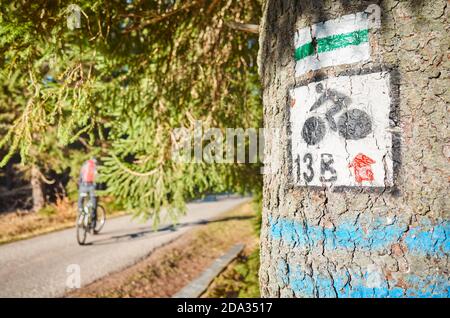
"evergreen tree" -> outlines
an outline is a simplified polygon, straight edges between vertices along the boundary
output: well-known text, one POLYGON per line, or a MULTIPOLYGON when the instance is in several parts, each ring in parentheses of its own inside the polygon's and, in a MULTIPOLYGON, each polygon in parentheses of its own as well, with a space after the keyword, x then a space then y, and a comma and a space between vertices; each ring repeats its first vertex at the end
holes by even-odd
POLYGON ((216 164, 185 164, 171 160, 171 132, 178 127, 191 128, 195 120, 202 120, 204 127, 215 127, 223 129, 227 127, 261 127, 262 112, 256 67, 257 35, 234 30, 231 26, 239 22, 258 22, 260 15, 260 2, 256 0, 240 1, 195 0, 191 1, 78 1, 79 11, 68 1, 16 1, 12 3, 2 2, 0 20, 0 81, 6 85, 14 84, 18 90, 8 91, 8 97, 17 104, 9 108, 18 113, 0 142, 0 146, 9 150, 1 159, 0 165, 4 165, 17 151, 25 162, 32 161, 33 147, 42 147, 43 137, 53 130, 58 144, 67 145, 78 141, 80 136, 86 136, 93 152, 101 155, 103 163, 101 174, 109 191, 128 208, 147 215, 164 207, 182 209, 186 200, 208 191, 260 191, 261 183, 258 165, 216 164), (77 12, 80 18, 78 29, 77 12))

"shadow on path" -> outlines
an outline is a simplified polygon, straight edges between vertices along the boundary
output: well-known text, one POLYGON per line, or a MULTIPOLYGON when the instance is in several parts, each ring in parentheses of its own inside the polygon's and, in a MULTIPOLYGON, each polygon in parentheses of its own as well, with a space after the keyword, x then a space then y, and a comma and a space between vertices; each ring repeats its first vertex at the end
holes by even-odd
MULTIPOLYGON (((119 235, 114 235, 107 238, 101 239, 96 240, 86 244, 85 246, 91 246, 111 244, 119 243, 128 241, 133 240, 133 241, 146 238, 149 235, 156 237, 174 232, 182 228, 192 226, 209 224, 219 222, 225 222, 235 220, 244 220, 252 218, 252 216, 235 216, 231 217, 225 217, 216 219, 208 220, 203 219, 193 222, 187 222, 174 225, 168 225, 155 230, 150 227, 140 227, 134 230, 131 230, 127 233, 119 235)), ((99 237, 120 232, 123 230, 116 230, 114 231, 108 231, 100 234, 96 237, 99 237)))

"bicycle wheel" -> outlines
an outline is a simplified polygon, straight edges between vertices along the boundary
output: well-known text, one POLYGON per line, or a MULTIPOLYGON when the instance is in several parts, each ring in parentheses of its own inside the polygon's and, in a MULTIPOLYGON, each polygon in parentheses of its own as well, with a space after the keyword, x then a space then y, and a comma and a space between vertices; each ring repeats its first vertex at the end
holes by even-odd
POLYGON ((77 218, 76 225, 76 231, 77 241, 79 245, 84 245, 86 241, 87 233, 88 231, 85 225, 85 217, 86 217, 83 213, 79 213, 77 218))
POLYGON ((97 207, 97 213, 96 226, 94 230, 94 234, 98 234, 102 229, 106 221, 106 212, 103 206, 99 205, 97 207))
POLYGON ((302 137, 307 144, 308 145, 315 145, 319 143, 324 137, 326 133, 326 127, 324 122, 321 118, 313 116, 314 117, 309 117, 305 122, 302 129, 302 137))
POLYGON ((369 115, 365 112, 361 110, 357 109, 352 109, 345 112, 339 117, 337 125, 339 133, 341 136, 348 140, 357 140, 362 139, 368 136, 372 131, 372 121, 369 115))

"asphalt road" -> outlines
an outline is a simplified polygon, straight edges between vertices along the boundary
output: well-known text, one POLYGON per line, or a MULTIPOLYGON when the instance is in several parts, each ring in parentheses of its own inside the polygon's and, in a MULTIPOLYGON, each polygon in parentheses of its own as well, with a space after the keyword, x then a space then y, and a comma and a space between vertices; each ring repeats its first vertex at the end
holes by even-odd
POLYGON ((188 204, 187 214, 179 219, 179 225, 175 228, 170 226, 171 222, 167 220, 162 222, 158 230, 154 231, 150 222, 142 223, 142 221, 134 220, 129 216, 120 217, 108 220, 103 229, 101 234, 95 236, 89 235, 87 241, 91 245, 81 246, 77 244, 74 228, 52 233, 29 239, 0 246, 0 297, 56 297, 61 296, 79 281, 82 286, 113 272, 126 268, 147 256, 155 249, 173 240, 194 227, 220 217, 221 214, 245 202, 249 198, 222 198, 217 201, 192 203, 188 204))

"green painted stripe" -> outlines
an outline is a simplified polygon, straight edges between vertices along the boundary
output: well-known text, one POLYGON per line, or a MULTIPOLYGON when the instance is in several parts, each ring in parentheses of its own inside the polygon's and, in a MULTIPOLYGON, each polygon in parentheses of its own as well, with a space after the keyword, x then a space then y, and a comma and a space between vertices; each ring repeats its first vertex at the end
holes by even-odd
POLYGON ((326 52, 345 47, 353 45, 355 46, 363 43, 368 42, 368 30, 367 29, 352 32, 351 33, 335 35, 323 38, 318 40, 318 53, 326 52))
POLYGON ((314 54, 314 48, 312 42, 310 42, 298 47, 295 51, 295 60, 297 61, 302 59, 306 57, 314 54))
MULTIPOLYGON (((365 29, 343 34, 334 35, 323 38, 317 39, 317 53, 327 52, 345 47, 355 45, 353 46, 359 45, 363 43, 368 42, 368 29, 365 29)), ((297 48, 296 48, 294 57, 295 57, 296 62, 306 57, 314 54, 314 50, 313 43, 309 42, 297 48)))

